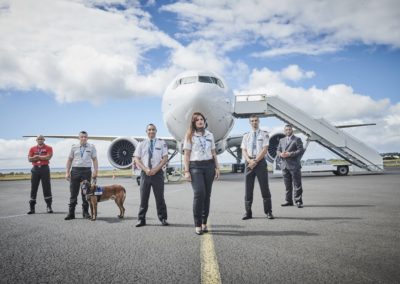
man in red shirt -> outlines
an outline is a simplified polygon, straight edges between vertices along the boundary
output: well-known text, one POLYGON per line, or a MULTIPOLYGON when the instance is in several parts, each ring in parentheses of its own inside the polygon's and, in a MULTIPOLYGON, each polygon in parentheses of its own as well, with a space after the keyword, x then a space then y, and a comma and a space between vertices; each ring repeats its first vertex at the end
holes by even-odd
POLYGON ((42 181, 42 185, 44 198, 47 205, 47 213, 54 213, 51 207, 52 201, 52 197, 50 180, 50 176, 49 161, 52 157, 53 153, 52 147, 44 144, 45 139, 43 135, 39 135, 36 140, 37 142, 37 146, 32 147, 29 152, 28 157, 29 162, 31 162, 33 166, 31 172, 31 198, 29 202, 30 206, 30 211, 26 214, 34 214, 35 212, 36 197, 40 181, 42 181))

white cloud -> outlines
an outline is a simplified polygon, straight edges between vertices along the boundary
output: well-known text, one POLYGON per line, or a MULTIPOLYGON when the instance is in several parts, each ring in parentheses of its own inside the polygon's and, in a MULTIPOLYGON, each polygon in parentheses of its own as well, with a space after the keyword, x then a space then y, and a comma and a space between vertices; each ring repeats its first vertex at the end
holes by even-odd
POLYGON ((119 10, 109 5, 114 4, 124 5, 124 1, 86 1, 41 0, 37 1, 10 0, 3 3, 0 16, 0 35, 2 43, 0 50, 0 69, 2 73, 0 80, 0 89, 17 89, 21 90, 38 89, 52 92, 59 102, 87 101, 100 102, 109 97, 125 97, 139 95, 161 95, 163 89, 176 74, 174 69, 155 70, 145 74, 140 74, 139 65, 144 64, 143 56, 148 50, 160 48, 173 49, 179 48, 180 44, 152 24, 150 15, 134 6, 119 10), (109 7, 107 11, 93 7, 100 4, 109 7), (155 79, 158 84, 148 84, 148 79, 155 79))
POLYGON ((400 48, 400 11, 397 0, 372 1, 342 1, 338 2, 326 1, 293 0, 279 1, 262 0, 216 1, 193 0, 165 5, 160 10, 177 14, 183 33, 179 37, 208 39, 219 43, 222 49, 229 50, 233 47, 244 46, 250 43, 258 42, 264 47, 261 51, 253 52, 255 56, 266 57, 296 53, 311 54, 315 55, 324 53, 337 51, 347 45, 356 43, 388 45, 395 48, 400 48))
MULTIPOLYGON (((351 87, 343 84, 331 85, 324 89, 313 87, 306 89, 302 87, 288 86, 285 82, 287 70, 301 70, 298 66, 291 65, 279 71, 273 71, 267 68, 252 70, 247 83, 241 87, 241 91, 236 90, 235 93, 263 93, 271 95, 277 95, 292 104, 316 118, 324 118, 335 124, 347 124, 373 122, 377 123, 377 126, 354 128, 348 129, 352 134, 366 142, 374 148, 382 152, 387 151, 397 151, 400 140, 400 102, 393 106, 388 99, 375 100, 371 97, 356 93, 351 87)), ((288 72, 295 74, 303 74, 302 79, 306 73, 316 75, 313 71, 303 71, 299 72, 288 72)))
POLYGON ((289 66, 285 68, 280 72, 280 76, 284 79, 286 79, 294 81, 298 81, 302 79, 309 78, 311 78, 315 76, 315 72, 313 71, 305 71, 298 67, 300 66, 297 65, 289 65, 289 66))

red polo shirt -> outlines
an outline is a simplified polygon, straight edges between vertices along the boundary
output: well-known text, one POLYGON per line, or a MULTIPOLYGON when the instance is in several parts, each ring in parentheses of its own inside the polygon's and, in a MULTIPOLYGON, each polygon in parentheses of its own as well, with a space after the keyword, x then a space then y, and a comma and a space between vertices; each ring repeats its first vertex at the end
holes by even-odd
MULTIPOLYGON (((29 157, 32 157, 36 155, 42 156, 46 156, 53 153, 52 147, 49 146, 45 144, 41 146, 37 145, 32 147, 29 152, 29 157)), ((32 162, 33 167, 34 166, 48 165, 50 160, 38 160, 40 161, 32 162)))

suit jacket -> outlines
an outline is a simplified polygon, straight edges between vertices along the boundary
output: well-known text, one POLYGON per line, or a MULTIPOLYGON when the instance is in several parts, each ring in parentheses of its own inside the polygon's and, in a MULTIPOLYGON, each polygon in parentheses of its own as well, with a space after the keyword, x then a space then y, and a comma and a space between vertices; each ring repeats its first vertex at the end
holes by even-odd
POLYGON ((301 139, 298 137, 294 135, 292 135, 289 142, 287 142, 287 137, 280 139, 277 149, 277 156, 281 153, 286 151, 289 152, 289 156, 286 158, 279 157, 281 160, 281 168, 284 169, 293 170, 300 169, 301 167, 301 158, 304 152, 303 144, 301 139))

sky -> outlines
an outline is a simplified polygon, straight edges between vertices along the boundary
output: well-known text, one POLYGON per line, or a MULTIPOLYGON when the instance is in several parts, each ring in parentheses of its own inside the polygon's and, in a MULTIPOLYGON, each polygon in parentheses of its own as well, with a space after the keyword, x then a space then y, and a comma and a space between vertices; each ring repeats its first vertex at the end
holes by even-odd
MULTIPOLYGON (((152 122, 158 125, 158 136, 170 136, 162 118, 161 101, 164 90, 174 77, 184 71, 193 69, 213 71, 222 76, 233 93, 264 93, 280 96, 316 118, 323 118, 335 124, 374 122, 378 125, 345 130, 380 152, 400 152, 400 3, 396 0, 371 1, 253 0, 223 1, 132 1, 82 0, 0 0, 0 169, 29 168, 27 157, 29 148, 36 144, 34 139, 24 139, 22 135, 53 134, 77 135, 80 130, 86 130, 91 135, 144 136, 147 123, 152 122)), ((46 143, 55 148, 51 167, 64 167, 71 145, 78 140, 47 139, 46 143)), ((329 151, 311 143, 304 158, 334 157, 329 151)), ((282 130, 284 123, 274 118, 262 118, 261 123, 263 128, 273 133, 282 130)), ((95 141, 101 167, 109 167, 106 154, 110 142, 95 141)), ((231 134, 242 134, 250 128, 247 120, 237 120, 231 134)), ((220 158, 229 163, 235 161, 226 153, 220 158)))

